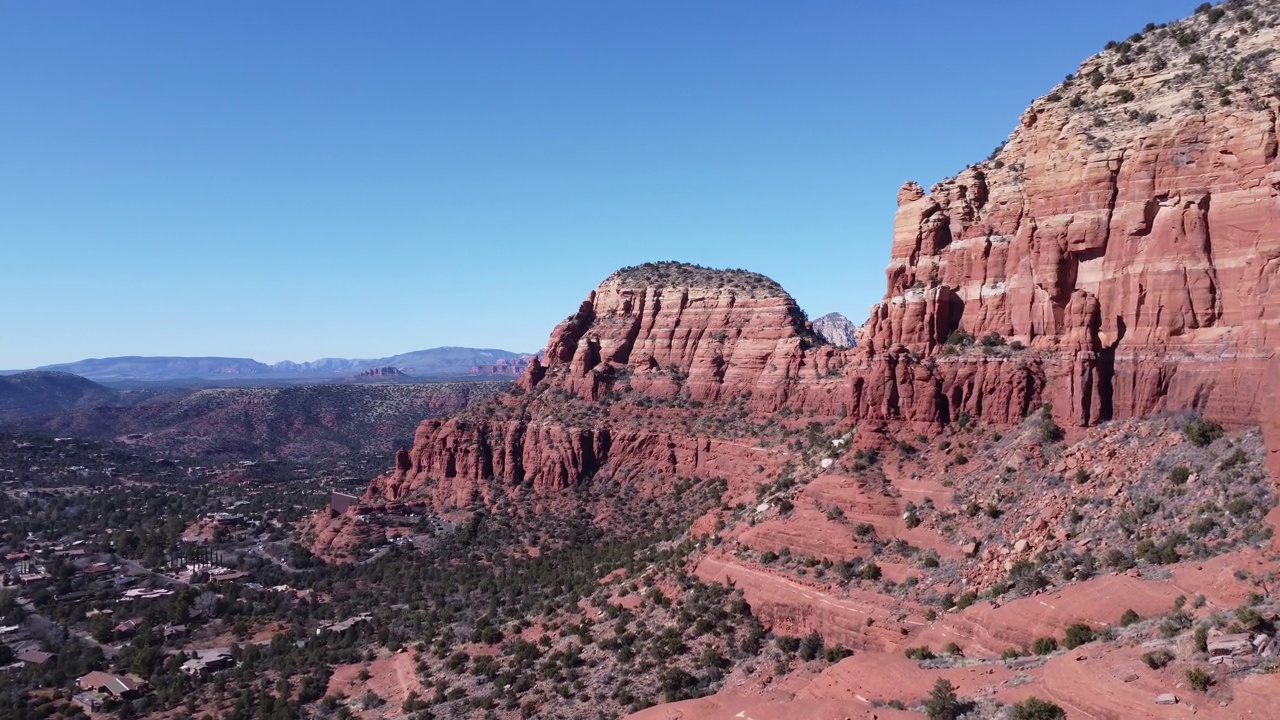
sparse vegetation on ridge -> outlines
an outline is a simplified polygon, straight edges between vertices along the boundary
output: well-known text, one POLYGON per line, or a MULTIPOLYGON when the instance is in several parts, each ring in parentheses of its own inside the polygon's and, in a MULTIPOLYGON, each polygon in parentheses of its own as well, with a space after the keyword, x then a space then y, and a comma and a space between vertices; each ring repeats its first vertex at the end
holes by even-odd
POLYGON ((622 268, 609 276, 605 282, 616 282, 625 287, 654 287, 720 289, 732 290, 754 298, 789 297, 785 290, 775 281, 761 274, 741 269, 717 269, 689 263, 663 261, 622 268))

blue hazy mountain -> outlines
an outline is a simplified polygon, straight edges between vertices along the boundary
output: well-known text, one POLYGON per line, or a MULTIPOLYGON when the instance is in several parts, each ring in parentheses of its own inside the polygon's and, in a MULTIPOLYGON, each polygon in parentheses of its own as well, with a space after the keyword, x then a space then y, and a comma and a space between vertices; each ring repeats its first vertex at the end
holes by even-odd
POLYGON ((325 358, 308 362, 283 361, 269 365, 250 358, 129 356, 85 359, 73 362, 41 366, 36 370, 69 373, 98 382, 160 382, 186 380, 228 381, 338 379, 355 375, 371 369, 393 367, 410 377, 439 377, 468 375, 473 367, 492 366, 521 360, 529 355, 498 349, 439 347, 375 359, 325 358))

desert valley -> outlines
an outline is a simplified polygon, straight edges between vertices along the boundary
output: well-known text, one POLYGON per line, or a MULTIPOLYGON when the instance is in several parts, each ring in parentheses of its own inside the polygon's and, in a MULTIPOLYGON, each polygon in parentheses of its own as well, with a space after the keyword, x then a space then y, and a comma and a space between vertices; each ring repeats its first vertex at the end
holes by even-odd
POLYGON ((0 718, 489 718, 1070 720, 1280 717, 1280 489, 1280 189, 1280 4, 1233 0, 1113 42, 1028 106, 1001 147, 928 190, 911 181, 899 187, 883 297, 859 326, 834 313, 813 321, 780 283, 754 271, 641 258, 582 291, 537 354, 448 348, 374 360, 268 364, 224 358, 116 358, 0 375, 0 718))

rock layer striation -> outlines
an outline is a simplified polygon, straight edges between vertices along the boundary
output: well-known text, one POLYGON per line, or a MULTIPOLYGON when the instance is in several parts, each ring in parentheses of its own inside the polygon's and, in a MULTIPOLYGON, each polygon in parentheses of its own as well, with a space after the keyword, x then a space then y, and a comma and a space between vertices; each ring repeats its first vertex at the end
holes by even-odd
POLYGON ((992 157, 926 190, 913 182, 900 188, 885 296, 857 333, 855 349, 826 344, 784 289, 761 275, 664 262, 628 268, 609 277, 552 332, 542 360, 533 359, 513 395, 447 421, 421 425, 407 467, 375 482, 370 495, 395 499, 428 485, 455 499, 490 479, 542 488, 564 487, 604 471, 696 477, 777 459, 774 452, 711 427, 691 427, 688 417, 741 408, 740 419, 788 410, 815 419, 894 431, 922 432, 971 418, 1011 425, 1048 403, 1057 422, 1068 429, 1166 411, 1194 409, 1233 427, 1260 422, 1263 381, 1280 329, 1280 171, 1277 135, 1280 32, 1267 20, 1242 33, 1237 23, 1216 24, 1200 16, 1177 25, 1142 33, 1097 55, 1027 110, 1009 139, 992 157))

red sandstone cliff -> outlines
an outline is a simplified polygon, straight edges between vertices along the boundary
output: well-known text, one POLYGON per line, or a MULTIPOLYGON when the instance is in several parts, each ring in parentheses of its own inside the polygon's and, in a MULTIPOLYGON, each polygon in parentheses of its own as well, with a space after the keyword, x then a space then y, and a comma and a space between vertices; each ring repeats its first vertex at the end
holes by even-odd
POLYGON ((773 410, 787 400, 787 384, 800 378, 806 365, 829 364, 806 356, 804 351, 817 342, 793 299, 769 279, 746 271, 718 271, 674 263, 663 263, 620 271, 604 281, 571 317, 556 327, 547 345, 545 367, 521 380, 523 388, 531 391, 547 375, 566 391, 585 400, 595 400, 622 375, 634 391, 655 397, 673 397, 682 390, 695 402, 715 402, 750 390, 756 407, 773 410))
POLYGON ((1042 360, 1046 393, 1061 421, 1076 425, 1173 409, 1195 408, 1232 423, 1254 423, 1261 370, 1277 341, 1280 296, 1271 291, 1280 278, 1280 168, 1277 164, 1276 29, 1267 26, 1242 34, 1238 26, 1193 20, 1175 29, 1145 34, 1086 61, 1075 78, 1033 104, 1005 146, 991 159, 935 186, 928 195, 910 182, 900 192, 886 296, 863 329, 863 342, 875 352, 901 344, 922 355, 934 355, 957 327, 979 337, 992 332, 1028 344, 1042 360))
MULTIPOLYGON (((708 477, 740 473, 743 467, 777 463, 767 450, 707 433, 689 433, 684 421, 695 409, 750 397, 743 405, 761 413, 775 411, 790 399, 799 380, 836 390, 846 354, 820 346, 794 301, 775 282, 752 272, 715 270, 676 263, 658 263, 622 270, 606 279, 572 315, 555 328, 545 350, 546 364, 533 360, 514 393, 445 422, 427 421, 419 427, 407 466, 376 482, 369 492, 372 498, 400 499, 426 486, 440 503, 462 503, 490 477, 511 485, 527 483, 538 490, 566 487, 607 467, 614 474, 708 477)), ((835 399, 826 405, 834 413, 842 403, 835 399)))
POLYGON ((1031 105, 1005 146, 991 157, 927 192, 910 182, 900 192, 885 296, 860 331, 856 350, 821 345, 790 296, 762 275, 668 263, 625 269, 605 280, 550 336, 544 362, 533 361, 518 384, 523 391, 444 423, 428 422, 419 429, 408 467, 374 483, 371 496, 397 498, 430 487, 439 500, 456 500, 490 478, 541 488, 563 487, 600 472, 707 476, 776 452, 705 429, 690 430, 688 416, 721 412, 732 401, 757 415, 788 408, 820 420, 929 429, 967 416, 1011 424, 1048 402, 1061 425, 1076 427, 1168 410, 1194 409, 1232 425, 1257 423, 1263 371, 1278 339, 1280 268, 1280 167, 1277 163, 1279 32, 1261 21, 1249 29, 1195 19, 1137 36, 1085 62, 1077 74, 1031 105))

